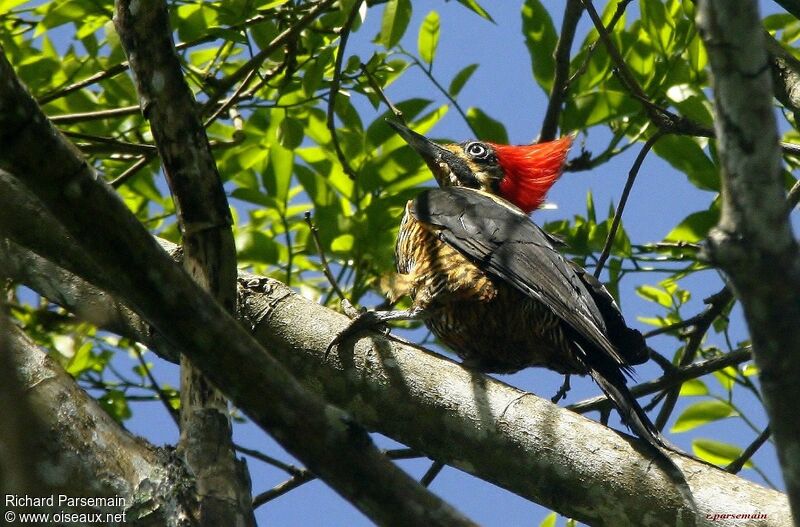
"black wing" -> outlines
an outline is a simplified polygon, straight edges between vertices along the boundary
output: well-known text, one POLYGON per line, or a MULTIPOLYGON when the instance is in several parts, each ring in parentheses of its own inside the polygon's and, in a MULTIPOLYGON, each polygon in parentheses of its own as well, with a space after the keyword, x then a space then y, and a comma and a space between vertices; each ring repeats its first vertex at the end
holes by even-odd
POLYGON ((644 338, 639 331, 628 327, 620 310, 614 298, 601 281, 573 262, 570 262, 574 270, 584 284, 591 295, 601 314, 606 326, 606 333, 610 342, 612 342, 623 356, 628 364, 636 365, 645 363, 649 358, 649 351, 644 338))
POLYGON ((426 190, 413 201, 411 212, 417 220, 432 226, 440 238, 489 275, 500 279, 547 306, 585 341, 602 350, 621 367, 627 363, 609 340, 603 316, 592 295, 572 264, 557 251, 550 236, 539 228, 522 212, 498 198, 463 186, 426 190))

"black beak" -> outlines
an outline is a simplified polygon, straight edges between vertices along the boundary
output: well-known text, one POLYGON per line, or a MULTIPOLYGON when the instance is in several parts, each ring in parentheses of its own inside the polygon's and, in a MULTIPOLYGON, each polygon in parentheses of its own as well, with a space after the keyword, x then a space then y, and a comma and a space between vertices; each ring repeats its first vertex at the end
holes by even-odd
POLYGON ((428 164, 442 162, 446 154, 452 155, 452 153, 420 134, 400 123, 392 120, 387 119, 387 123, 398 132, 398 133, 428 164))
POLYGON ((395 121, 387 119, 387 123, 421 156, 431 170, 440 186, 448 186, 461 185, 480 189, 480 184, 467 163, 453 152, 435 143, 424 136, 415 132, 404 125, 395 121))

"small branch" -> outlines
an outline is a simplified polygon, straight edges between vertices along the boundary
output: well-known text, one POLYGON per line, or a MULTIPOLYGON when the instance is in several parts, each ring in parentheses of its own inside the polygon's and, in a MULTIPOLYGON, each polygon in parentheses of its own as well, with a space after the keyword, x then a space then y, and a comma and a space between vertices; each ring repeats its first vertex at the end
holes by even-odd
POLYGON ((104 146, 97 148, 92 146, 86 147, 81 146, 80 148, 85 151, 121 153, 139 155, 146 155, 155 153, 157 148, 153 145, 132 143, 121 141, 116 139, 66 130, 62 130, 63 134, 69 137, 77 139, 81 139, 104 146))
POLYGON ((327 127, 330 133, 332 142, 339 161, 344 171, 351 180, 356 180, 357 175, 347 159, 341 147, 336 133, 335 118, 334 114, 337 96, 340 88, 344 54, 351 29, 359 10, 360 2, 355 2, 345 23, 341 28, 340 39, 335 60, 334 72, 329 91, 327 113, 327 127))
POLYGON ((56 124, 71 124, 81 122, 106 119, 118 117, 124 117, 140 113, 140 105, 134 105, 125 107, 89 112, 49 116, 49 119, 56 124))
MULTIPOLYGON (((688 380, 698 378, 729 366, 737 365, 752 359, 752 352, 748 349, 737 350, 718 357, 676 368, 673 373, 668 373, 656 379, 633 386, 630 391, 634 396, 638 398, 658 392, 665 389, 674 387, 688 380)), ((611 408, 611 403, 606 396, 598 396, 575 403, 566 407, 571 410, 582 414, 590 411, 611 408)))
POLYGON ((421 479, 420 482, 424 487, 428 487, 444 468, 445 464, 435 460, 426 472, 421 479))
MULTIPOLYGON (((692 363, 706 334, 714 321, 728 306, 735 299, 729 287, 725 286, 717 293, 704 300, 707 305, 706 309, 701 313, 689 335, 679 366, 686 366, 692 363)), ((666 394, 663 404, 655 422, 656 427, 660 430, 664 428, 673 410, 678 398, 681 385, 677 385, 666 394)))
POLYGON ((280 469, 293 476, 299 476, 307 472, 307 469, 302 469, 290 464, 281 461, 273 457, 267 455, 257 450, 251 449, 234 443, 235 450, 259 460, 265 463, 280 469))
POLYGON ((215 94, 211 96, 204 106, 204 110, 217 104, 230 89, 248 75, 250 71, 258 69, 269 56, 298 34, 317 18, 322 12, 333 4, 336 0, 322 0, 313 5, 306 14, 277 36, 265 47, 233 73, 215 83, 216 89, 215 94))
POLYGON ((605 245, 599 258, 594 273, 594 277, 599 277, 608 258, 616 235, 627 200, 640 168, 646 156, 655 143, 664 135, 663 131, 659 130, 646 141, 634 162, 631 168, 611 225, 605 245))
POLYGON ((232 96, 222 103, 213 112, 206 120, 203 126, 206 128, 212 124, 222 113, 226 111, 237 102, 253 77, 254 77, 257 71, 255 68, 249 72, 232 96))
POLYGON ((314 223, 310 211, 306 211, 304 215, 305 221, 309 227, 319 256, 323 271, 327 279, 341 301, 348 300, 340 287, 336 278, 332 272, 329 265, 319 237, 318 229, 314 223))
POLYGON ((800 180, 798 180, 793 186, 790 190, 787 196, 787 203, 790 210, 797 206, 798 202, 800 202, 800 180))
MULTIPOLYGON (((711 323, 728 304, 725 304, 717 311, 712 312, 707 308, 702 312, 690 318, 659 328, 650 331, 644 334, 644 337, 647 338, 683 328, 694 326, 702 326, 708 322, 708 317, 713 316, 711 323)), ((729 290, 726 285, 722 290, 708 298, 705 303, 714 305, 718 302, 717 298, 722 299, 718 301, 723 302, 733 300, 729 294, 729 290)))
POLYGON ((109 183, 114 188, 118 188, 145 166, 155 157, 155 153, 150 153, 143 156, 116 178, 109 183))
POLYGON ((180 427, 180 417, 176 409, 172 407, 167 394, 156 380, 152 373, 150 368, 145 361, 138 344, 133 344, 132 348, 137 357, 139 363, 143 371, 153 387, 157 395, 158 399, 164 407, 177 426, 180 427))
POLYGON ((579 0, 567 0, 559 38, 554 55, 555 61, 555 74, 545 115, 540 134, 539 142, 551 141, 555 138, 559 123, 563 103, 567 90, 569 81, 570 51, 573 43, 577 25, 583 9, 579 0))
POLYGON ((402 53, 409 58, 425 75, 453 106, 467 125, 475 138, 479 138, 479 135, 469 120, 461 107, 458 103, 450 94, 438 81, 432 74, 432 72, 421 63, 417 57, 407 52, 402 53))
POLYGON ((725 467, 725 471, 734 474, 738 473, 750 459, 766 442, 771 436, 771 430, 768 425, 756 438, 742 453, 738 458, 725 467))
MULTIPOLYGON (((579 77, 584 74, 588 66, 589 62, 594 54, 600 40, 596 40, 590 44, 584 60, 573 75, 567 80, 567 88, 579 77)), ((607 32, 612 32, 632 0, 619 0, 616 8, 607 28, 607 32)))
POLYGON ((315 476, 306 470, 302 474, 294 476, 287 480, 277 485, 271 489, 255 496, 252 501, 252 505, 254 510, 263 505, 315 479, 315 476))
POLYGON ((366 64, 361 63, 361 71, 366 77, 371 87, 386 105, 397 119, 404 123, 406 122, 403 114, 388 98, 380 86, 373 74, 369 70, 366 64))
MULTIPOLYGON (((284 463, 269 457, 257 451, 252 450, 237 446, 237 450, 273 465, 290 473, 292 477, 269 490, 259 494, 253 498, 253 509, 257 508, 311 481, 318 478, 307 470, 298 468, 284 463)), ((384 451, 384 454, 391 459, 395 460, 416 458, 422 456, 412 449, 407 448, 384 451)))

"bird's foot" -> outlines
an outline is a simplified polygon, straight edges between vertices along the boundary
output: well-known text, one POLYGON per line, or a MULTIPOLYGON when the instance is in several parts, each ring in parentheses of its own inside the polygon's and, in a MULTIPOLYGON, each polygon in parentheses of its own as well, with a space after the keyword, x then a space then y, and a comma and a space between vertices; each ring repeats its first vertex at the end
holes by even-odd
POLYGON ((556 393, 551 399, 552 402, 556 404, 563 399, 565 399, 567 394, 571 388, 570 381, 570 374, 565 374, 563 383, 556 393))
POLYGON ((385 324, 386 314, 392 312, 374 311, 370 311, 363 308, 359 309, 354 308, 349 302, 343 300, 342 307, 346 315, 352 319, 349 325, 344 329, 331 341, 326 350, 325 356, 326 358, 333 348, 355 336, 365 331, 371 330, 386 334, 389 330, 388 326, 385 324))

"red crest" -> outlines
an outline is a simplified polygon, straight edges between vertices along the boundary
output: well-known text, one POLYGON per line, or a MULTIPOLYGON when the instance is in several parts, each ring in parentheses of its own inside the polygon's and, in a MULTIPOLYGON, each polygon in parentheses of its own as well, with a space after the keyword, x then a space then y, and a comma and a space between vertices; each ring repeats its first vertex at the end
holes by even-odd
POLYGON ((495 151, 500 165, 504 172, 504 177, 500 183, 500 195, 517 206, 525 212, 530 213, 541 205, 544 201, 546 194, 562 173, 567 154, 572 142, 572 136, 566 136, 557 140, 544 143, 518 146, 491 144, 495 151))

